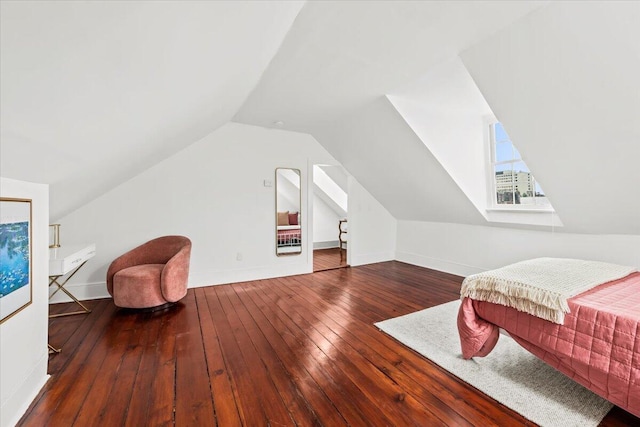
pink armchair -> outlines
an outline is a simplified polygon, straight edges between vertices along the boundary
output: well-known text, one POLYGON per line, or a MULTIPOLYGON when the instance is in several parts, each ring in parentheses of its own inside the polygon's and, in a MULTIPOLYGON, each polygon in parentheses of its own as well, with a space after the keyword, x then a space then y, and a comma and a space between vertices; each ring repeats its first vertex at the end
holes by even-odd
POLYGON ((187 292, 188 277, 191 247, 191 241, 185 236, 166 236, 154 239, 135 248, 115 259, 108 268, 106 280, 108 293, 113 297, 116 306, 130 308, 150 308, 176 302, 183 298, 187 292))

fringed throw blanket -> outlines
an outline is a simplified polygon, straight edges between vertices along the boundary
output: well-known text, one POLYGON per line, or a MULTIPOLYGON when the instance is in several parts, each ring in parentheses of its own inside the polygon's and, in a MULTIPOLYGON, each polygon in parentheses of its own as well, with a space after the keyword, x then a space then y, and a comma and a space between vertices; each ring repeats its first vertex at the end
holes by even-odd
POLYGON ((462 283, 461 296, 508 306, 558 324, 563 324, 565 313, 569 312, 568 298, 572 297, 602 284, 625 277, 635 271, 634 267, 623 266, 600 262, 569 259, 547 258, 539 258, 513 264, 494 270, 469 276, 462 283))

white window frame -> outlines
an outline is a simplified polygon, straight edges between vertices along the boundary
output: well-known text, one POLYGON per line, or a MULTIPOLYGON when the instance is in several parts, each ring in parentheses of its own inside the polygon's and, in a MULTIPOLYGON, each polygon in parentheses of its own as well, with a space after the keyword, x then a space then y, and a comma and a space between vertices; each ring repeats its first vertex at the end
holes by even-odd
MULTIPOLYGON (((495 118, 486 120, 487 128, 487 139, 489 147, 488 151, 489 155, 488 162, 488 178, 489 183, 488 187, 490 190, 488 203, 489 211, 504 211, 527 212, 555 212, 551 204, 538 206, 534 204, 533 205, 525 204, 499 204, 497 198, 497 183, 495 173, 495 167, 504 164, 512 164, 518 162, 524 162, 521 156, 518 159, 514 158, 500 162, 496 161, 496 153, 495 126, 499 121, 495 118)), ((533 187, 532 196, 535 199, 536 180, 530 170, 533 187)), ((510 140, 511 144, 515 149, 515 144, 510 140)), ((515 199, 515 189, 512 197, 515 199)), ((514 177, 512 172, 512 184, 514 177)))

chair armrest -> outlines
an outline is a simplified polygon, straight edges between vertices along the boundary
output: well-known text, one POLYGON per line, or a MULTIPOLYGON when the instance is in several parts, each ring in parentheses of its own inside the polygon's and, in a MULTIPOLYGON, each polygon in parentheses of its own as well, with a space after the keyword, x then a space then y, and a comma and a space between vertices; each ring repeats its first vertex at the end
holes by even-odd
POLYGON ((165 299, 169 302, 176 302, 185 296, 187 290, 189 271, 190 260, 191 244, 186 245, 166 263, 161 275, 161 291, 165 299))

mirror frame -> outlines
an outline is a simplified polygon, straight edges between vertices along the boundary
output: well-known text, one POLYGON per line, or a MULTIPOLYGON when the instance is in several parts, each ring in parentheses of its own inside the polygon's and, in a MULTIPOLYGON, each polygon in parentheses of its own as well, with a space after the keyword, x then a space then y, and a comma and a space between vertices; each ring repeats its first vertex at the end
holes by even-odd
POLYGON ((302 175, 301 170, 297 168, 283 167, 277 167, 275 170, 275 226, 276 224, 275 230, 276 238, 275 240, 276 246, 275 250, 278 257, 285 256, 290 256, 301 255, 303 251, 302 242, 302 180, 302 175), (300 181, 300 185, 298 190, 299 208, 298 212, 300 219, 299 218, 300 232, 300 249, 298 252, 282 253, 278 253, 278 182, 278 170, 290 170, 295 172, 298 176, 300 181))

